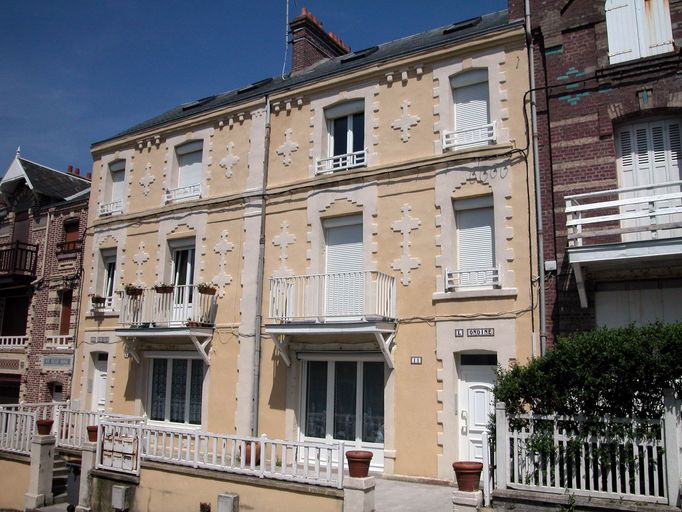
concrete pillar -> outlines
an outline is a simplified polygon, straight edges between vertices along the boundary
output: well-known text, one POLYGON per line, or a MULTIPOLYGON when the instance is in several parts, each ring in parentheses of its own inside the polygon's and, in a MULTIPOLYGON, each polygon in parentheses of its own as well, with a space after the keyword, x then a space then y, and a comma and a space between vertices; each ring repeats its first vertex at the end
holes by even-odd
POLYGON ((217 505, 218 503, 218 512, 239 512, 239 498, 238 494, 230 493, 222 493, 218 495, 217 505))
POLYGON ((507 466, 509 454, 509 449, 507 433, 508 432, 506 412, 506 405, 502 402, 497 402, 495 411, 496 419, 496 463, 495 486, 498 489, 507 489, 507 466))
POLYGON ((682 424, 680 419, 680 415, 682 408, 682 401, 674 398, 673 390, 667 389, 664 393, 664 436, 667 484, 668 504, 673 507, 679 507, 681 502, 680 498, 681 488, 682 469, 681 465, 682 449, 680 445, 680 431, 682 431, 682 424))
POLYGON ((53 496, 51 491, 53 476, 54 455, 56 438, 52 435, 34 435, 31 441, 31 446, 28 490, 25 494, 25 509, 32 509, 53 503, 53 496))
POLYGON ((453 493, 452 503, 453 501, 453 512, 471 512, 478 511, 481 509, 483 502, 483 495, 482 491, 467 492, 456 490, 453 493))
POLYGON ((375 477, 370 477, 360 478, 344 477, 344 497, 343 512, 375 512, 375 477))
POLYGON ((80 481, 78 506, 76 508, 76 512, 90 512, 91 487, 89 475, 90 471, 95 468, 96 456, 96 443, 89 442, 85 442, 82 448, 80 481))

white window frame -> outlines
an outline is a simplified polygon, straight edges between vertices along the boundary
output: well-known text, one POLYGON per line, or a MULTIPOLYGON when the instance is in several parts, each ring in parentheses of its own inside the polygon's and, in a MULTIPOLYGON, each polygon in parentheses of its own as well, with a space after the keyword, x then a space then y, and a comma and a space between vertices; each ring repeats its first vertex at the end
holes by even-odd
POLYGON ((298 438, 302 441, 318 441, 323 438, 310 437, 305 435, 307 407, 307 381, 308 361, 327 361, 327 390, 326 404, 327 408, 325 434, 324 440, 329 442, 334 441, 333 434, 334 390, 335 366, 330 366, 337 362, 358 362, 356 377, 356 432, 354 440, 344 440, 346 448, 358 447, 375 452, 381 452, 380 460, 376 461, 379 465, 383 465, 383 452, 386 436, 386 402, 385 398, 386 380, 386 367, 384 370, 382 392, 384 392, 384 443, 362 441, 362 407, 364 390, 362 389, 364 365, 358 364, 368 362, 375 362, 386 363, 381 353, 372 353, 362 354, 357 352, 344 354, 314 353, 299 352, 296 357, 301 361, 300 400, 299 408, 301 420, 298 425, 298 438))
POLYGON ((108 164, 108 171, 106 177, 107 182, 105 188, 107 192, 105 198, 105 202, 98 205, 98 215, 103 216, 123 212, 123 203, 125 195, 125 180, 126 160, 120 158, 108 164), (115 189, 117 181, 114 178, 114 176, 120 176, 120 197, 115 197, 115 189))
POLYGON ((450 87, 452 102, 452 130, 444 130, 442 134, 442 146, 444 150, 449 148, 456 149, 465 149, 497 143, 497 124, 495 120, 491 120, 491 101, 489 73, 487 68, 475 68, 458 73, 450 77, 450 87), (485 84, 486 96, 486 120, 479 125, 464 127, 458 125, 457 106, 457 91, 474 85, 485 84))
POLYGON ((357 136, 354 126, 354 115, 363 114, 362 133, 364 145, 366 146, 366 129, 365 104, 363 99, 346 102, 326 108, 324 112, 326 123, 327 141, 326 158, 317 159, 316 168, 317 173, 331 172, 364 166, 367 164, 367 147, 353 152, 354 143, 357 136), (346 139, 346 153, 334 154, 334 145, 335 139, 340 137, 346 139), (335 134, 335 121, 342 118, 347 118, 347 128, 345 134, 335 134))
POLYGON ((645 8, 645 0, 605 0, 605 12, 610 65, 674 51, 674 44, 669 6, 667 0, 646 0, 650 6, 645 8), (651 19, 646 18, 647 12, 651 12, 651 19))
POLYGON ((208 368, 200 355, 195 352, 169 352, 163 351, 159 352, 151 351, 144 354, 147 366, 147 385, 146 400, 144 405, 145 413, 150 416, 152 402, 153 382, 153 367, 154 361, 163 359, 167 361, 166 376, 166 393, 164 407, 164 420, 147 420, 152 425, 169 425, 183 429, 196 430, 201 429, 205 419, 206 392, 208 372, 208 368), (174 422, 170 421, 170 410, 172 379, 172 361, 180 359, 188 361, 187 370, 187 377, 185 393, 185 422, 174 422), (195 359, 201 361, 203 370, 202 381, 201 406, 201 417, 199 423, 189 423, 189 412, 192 369, 192 363, 195 359))
POLYGON ((166 201, 169 202, 187 199, 200 198, 202 193, 202 183, 204 171, 204 143, 203 139, 197 139, 177 145, 174 149, 175 161, 175 169, 173 182, 176 187, 166 190, 166 201), (200 174, 196 183, 185 184, 181 185, 183 169, 185 167, 182 162, 184 158, 190 155, 196 155, 199 152, 201 156, 200 161, 200 174))

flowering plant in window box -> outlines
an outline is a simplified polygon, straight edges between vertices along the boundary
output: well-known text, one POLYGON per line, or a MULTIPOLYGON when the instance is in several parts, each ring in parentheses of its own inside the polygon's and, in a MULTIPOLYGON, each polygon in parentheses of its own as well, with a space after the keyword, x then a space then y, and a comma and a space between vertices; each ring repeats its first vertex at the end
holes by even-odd
POLYGON ((197 284, 197 291, 202 294, 209 295, 215 295, 215 294, 217 290, 216 286, 211 282, 206 282, 208 283, 201 283, 197 284))
POLYGON ((171 293, 174 291, 174 286, 171 284, 161 283, 155 285, 155 291, 158 293, 162 293, 166 294, 171 293))
POLYGON ((98 308, 103 307, 106 301, 106 298, 100 295, 96 294, 92 294, 90 295, 91 301, 91 303, 94 308, 98 308))
POLYGON ((142 295, 143 289, 141 286, 129 283, 124 286, 124 290, 127 295, 130 296, 138 296, 142 295))

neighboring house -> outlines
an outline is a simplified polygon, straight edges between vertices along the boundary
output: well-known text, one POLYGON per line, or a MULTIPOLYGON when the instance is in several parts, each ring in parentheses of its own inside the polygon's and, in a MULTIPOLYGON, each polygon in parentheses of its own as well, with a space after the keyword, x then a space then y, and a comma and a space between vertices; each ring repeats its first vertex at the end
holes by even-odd
POLYGON ((83 298, 73 396, 86 409, 147 416, 148 423, 188 432, 197 429, 300 441, 343 440, 347 446, 373 450, 373 465, 382 472, 451 479, 451 461, 481 457, 481 435, 487 423, 495 367, 525 362, 540 350, 533 317, 535 310, 531 255, 536 251, 532 208, 534 191, 527 165, 523 102, 529 79, 522 21, 510 21, 505 10, 356 52, 323 30, 320 23, 306 10, 291 22, 293 53, 292 73, 185 104, 93 145, 94 176, 84 260, 83 298), (202 293, 200 282, 213 282, 216 295, 202 293))
POLYGON ((75 336, 78 316, 81 243, 86 225, 90 180, 73 172, 66 173, 54 170, 21 157, 19 151, 0 181, 1 218, 0 223, 0 403, 63 401, 70 397, 75 336))
MULTIPOLYGON (((554 3, 530 0, 530 10, 538 108, 539 156, 546 299, 546 332, 550 345, 557 335, 602 326, 614 327, 655 321, 672 322, 682 320, 679 298, 682 294, 682 177, 680 173, 682 114, 681 56, 677 42, 682 35, 682 2, 662 0, 618 0, 554 3)), ((513 2, 514 16, 523 15, 523 2, 513 2)))

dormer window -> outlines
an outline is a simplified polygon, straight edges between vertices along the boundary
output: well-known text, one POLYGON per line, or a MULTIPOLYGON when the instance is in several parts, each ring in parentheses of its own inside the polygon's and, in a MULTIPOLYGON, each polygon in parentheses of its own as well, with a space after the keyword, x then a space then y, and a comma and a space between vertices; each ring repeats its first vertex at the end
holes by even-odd
POLYGON ((181 199, 201 197, 202 160, 203 154, 203 140, 195 140, 179 146, 175 149, 177 165, 176 186, 166 191, 166 200, 171 201, 181 199))
POLYGON ((109 164, 107 182, 105 186, 106 193, 104 202, 99 205, 98 210, 99 215, 107 215, 123 211, 123 204, 125 181, 125 160, 118 160, 109 164))
POLYGON ((316 173, 332 172, 366 165, 367 152, 365 148, 365 127, 364 100, 357 100, 326 108, 325 115, 327 126, 327 157, 317 160, 316 173))
POLYGON ((443 149, 451 148, 456 149, 462 149, 487 145, 496 140, 496 127, 495 122, 490 120, 488 69, 475 69, 455 75, 450 79, 453 99, 453 131, 443 131, 443 149))

